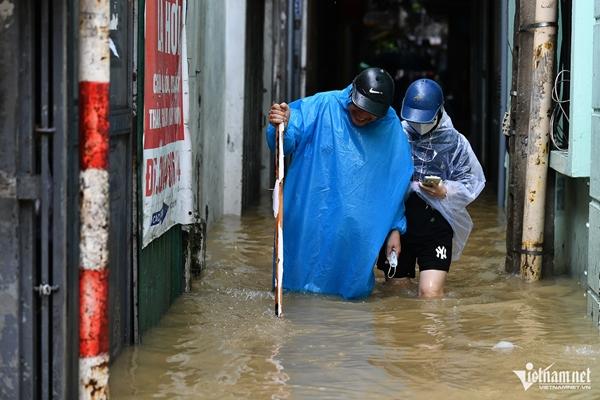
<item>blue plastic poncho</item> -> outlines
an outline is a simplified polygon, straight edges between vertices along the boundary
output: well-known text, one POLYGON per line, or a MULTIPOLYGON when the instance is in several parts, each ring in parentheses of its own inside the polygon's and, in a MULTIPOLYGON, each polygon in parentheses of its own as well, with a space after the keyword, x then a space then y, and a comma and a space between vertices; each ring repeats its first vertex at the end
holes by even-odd
MULTIPOLYGON (((374 285, 373 267, 379 251, 389 231, 394 227, 404 233, 406 226, 403 202, 413 170, 409 145, 399 120, 391 107, 387 115, 363 127, 354 126, 348 113, 351 85, 344 90, 321 93, 290 103, 291 115, 284 136, 284 153, 292 155, 284 186, 284 271, 283 288, 287 290, 337 295, 349 299, 369 296, 374 285)), ((269 148, 274 149, 275 128, 270 125, 266 132, 269 148)))
POLYGON ((415 192, 430 205, 441 213, 453 228, 453 260, 459 259, 472 229, 473 223, 466 209, 467 205, 477 198, 485 186, 485 179, 482 168, 467 139, 455 129, 449 116, 444 112, 439 125, 432 133, 421 135, 413 129, 405 120, 402 123, 411 145, 414 165, 414 178, 410 190, 415 192), (443 199, 434 198, 421 190, 418 181, 422 180, 427 175, 435 175, 441 177, 447 190, 447 196, 443 199))

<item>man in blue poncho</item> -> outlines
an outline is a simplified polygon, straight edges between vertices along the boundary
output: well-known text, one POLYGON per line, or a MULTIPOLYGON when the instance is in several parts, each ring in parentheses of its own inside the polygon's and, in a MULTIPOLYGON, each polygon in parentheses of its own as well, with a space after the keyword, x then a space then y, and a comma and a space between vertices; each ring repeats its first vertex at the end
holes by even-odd
POLYGON ((284 290, 337 295, 350 299, 368 296, 374 285, 373 269, 381 244, 387 239, 386 247, 388 254, 400 252, 400 234, 406 230, 403 201, 413 170, 410 148, 399 119, 390 105, 393 98, 394 84, 392 78, 381 68, 369 68, 357 75, 352 84, 343 90, 320 93, 291 103, 273 104, 269 114, 271 124, 267 130, 267 142, 273 151, 275 142, 275 125, 285 123, 284 150, 291 158, 284 185, 284 290))

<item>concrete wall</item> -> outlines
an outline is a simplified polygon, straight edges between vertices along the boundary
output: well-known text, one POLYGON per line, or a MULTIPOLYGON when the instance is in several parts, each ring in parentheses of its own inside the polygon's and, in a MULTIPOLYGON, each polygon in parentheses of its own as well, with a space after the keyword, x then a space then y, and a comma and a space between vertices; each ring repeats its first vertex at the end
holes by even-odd
POLYGON ((205 25, 206 3, 199 1, 188 1, 187 5, 186 26, 187 51, 189 96, 189 127, 192 145, 192 163, 193 167, 192 176, 195 212, 201 217, 205 217, 204 212, 199 201, 202 196, 202 192, 200 182, 202 182, 202 157, 204 142, 203 130, 200 129, 202 122, 200 108, 202 100, 201 92, 202 90, 202 68, 204 41, 205 35, 203 31, 205 25))
POLYGON ((597 155, 600 151, 600 0, 596 0, 594 9, 593 44, 592 95, 591 163, 590 168, 590 193, 591 201, 589 205, 590 221, 589 231, 588 282, 588 313, 596 326, 600 326, 600 208, 600 159, 597 155))
POLYGON ((587 285, 588 249, 588 240, 589 230, 588 226, 589 216, 589 179, 579 178, 570 178, 563 175, 557 174, 555 197, 555 249, 554 274, 568 274, 583 285, 587 285))
MULTIPOLYGON (((594 17, 594 5, 592 0, 581 0, 573 3, 572 10, 571 46, 570 103, 569 142, 567 151, 552 151, 550 157, 550 167, 557 171, 555 195, 555 273, 567 273, 583 285, 587 286, 589 267, 588 255, 590 189, 589 185, 592 113, 592 41, 586 39, 593 37, 594 17)), ((563 46, 560 39, 558 44, 563 46)), ((560 34, 564 34, 561 29, 560 34)))
MULTIPOLYGON (((18 149, 17 138, 19 133, 18 102, 14 100, 25 93, 19 92, 19 54, 22 50, 18 48, 19 41, 20 9, 27 8, 27 4, 15 4, 9 1, 0 3, 0 50, 3 56, 0 60, 0 238, 0 249, 4 255, 0 272, 0 377, 0 398, 10 398, 19 399, 31 395, 31 389, 20 387, 21 378, 32 375, 31 354, 26 354, 25 344, 20 343, 27 328, 18 322, 23 319, 20 304, 22 294, 20 288, 26 281, 26 271, 22 270, 20 254, 19 225, 23 223, 19 217, 19 202, 17 198, 18 149)), ((31 385, 31 380, 25 383, 31 385)))
POLYGON ((225 3, 206 0, 189 2, 189 11, 187 31, 190 83, 190 130, 192 138, 193 148, 194 182, 196 186, 196 202, 198 213, 209 223, 223 214, 223 161, 224 147, 222 139, 224 128, 225 113, 223 95, 213 95, 222 91, 225 84, 223 69, 225 62, 225 3))
POLYGON ((225 107, 226 113, 225 126, 224 185, 225 195, 223 205, 223 213, 228 214, 241 215, 242 180, 243 133, 244 113, 245 42, 246 26, 246 5, 244 0, 225 0, 226 13, 225 24, 225 44, 226 48, 225 67, 225 107))
POLYGON ((197 0, 188 2, 188 15, 187 26, 190 102, 190 130, 192 138, 195 192, 197 212, 209 225, 224 214, 241 214, 241 192, 243 129, 244 71, 244 59, 246 4, 245 0, 229 0, 223 1, 197 0))

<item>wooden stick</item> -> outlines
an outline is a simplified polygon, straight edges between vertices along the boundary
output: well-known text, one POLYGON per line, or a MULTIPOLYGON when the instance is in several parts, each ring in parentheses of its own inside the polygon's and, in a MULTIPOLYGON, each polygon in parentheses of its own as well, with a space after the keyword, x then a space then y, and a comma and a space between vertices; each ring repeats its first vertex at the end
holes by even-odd
POLYGON ((283 145, 284 123, 278 125, 278 132, 276 138, 276 146, 275 169, 276 176, 275 189, 276 193, 273 194, 276 222, 276 237, 275 258, 276 262, 275 277, 275 315, 280 318, 283 312, 282 305, 283 266, 283 193, 284 171, 284 156, 283 145))

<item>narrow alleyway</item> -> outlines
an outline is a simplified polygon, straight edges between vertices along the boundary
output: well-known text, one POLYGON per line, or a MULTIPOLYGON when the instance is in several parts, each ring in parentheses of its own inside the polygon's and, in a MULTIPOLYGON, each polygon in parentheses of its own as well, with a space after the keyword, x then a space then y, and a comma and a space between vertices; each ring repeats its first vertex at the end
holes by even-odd
POLYGON ((569 279, 551 279, 529 285, 504 273, 504 220, 491 195, 484 195, 471 208, 476 227, 463 258, 450 269, 447 297, 442 300, 426 301, 416 299, 414 291, 386 287, 380 274, 374 294, 367 301, 349 302, 319 296, 291 294, 284 295, 285 318, 280 320, 273 317, 273 298, 270 291, 273 218, 267 201, 240 219, 227 218, 216 224, 209 234, 207 269, 193 291, 177 300, 158 326, 145 335, 143 345, 126 348, 111 368, 111 393, 114 399, 166 398, 170 399, 307 398, 381 399, 388 398, 563 398, 568 395, 575 399, 594 398, 600 393, 600 380, 593 374, 600 369, 600 348, 597 330, 584 315, 585 306, 584 289, 569 279), (555 370, 592 370, 592 390, 542 391, 535 385, 526 392, 513 370, 523 370, 529 361, 536 370, 554 364, 555 370), (516 347, 507 350, 493 349, 499 341, 510 341, 516 347))

